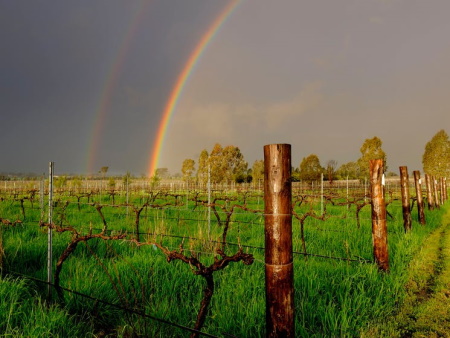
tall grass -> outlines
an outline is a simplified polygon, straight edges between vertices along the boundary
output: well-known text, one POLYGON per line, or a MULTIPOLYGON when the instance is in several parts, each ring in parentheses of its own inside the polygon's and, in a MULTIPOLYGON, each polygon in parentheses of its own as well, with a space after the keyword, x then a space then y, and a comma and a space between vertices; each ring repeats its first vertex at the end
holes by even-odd
MULTIPOLYGON (((403 297, 408 265, 423 241, 439 224, 445 208, 426 213, 427 225, 422 226, 414 220, 412 232, 404 234, 402 212, 400 202, 392 202, 387 209, 394 218, 388 220, 388 242, 390 258, 390 273, 380 273, 374 264, 365 262, 372 261, 370 205, 361 210, 359 229, 355 217, 355 206, 326 206, 328 218, 324 221, 311 217, 305 221, 306 257, 301 242, 299 221, 293 220, 294 260, 296 336, 356 336, 371 321, 394 313, 403 297), (335 257, 340 259, 328 259, 314 255, 335 257)), ((145 312, 150 315, 189 327, 193 326, 202 296, 205 280, 193 273, 192 267, 178 261, 167 263, 166 257, 159 249, 150 245, 138 247, 127 241, 108 241, 93 239, 80 244, 64 265, 61 276, 63 286, 111 303, 145 312)), ((228 242, 244 244, 244 249, 254 255, 256 261, 249 267, 237 262, 214 274, 215 290, 209 314, 203 330, 216 335, 229 334, 248 337, 264 335, 265 324, 264 253, 264 216, 260 213, 236 208, 231 219, 228 242)), ((156 241, 173 250, 183 247, 186 254, 195 254, 206 264, 213 262, 218 242, 209 243, 208 238, 220 242, 223 225, 219 226, 214 214, 211 220, 211 230, 207 229, 207 207, 191 200, 175 205, 173 196, 161 195, 151 203, 162 207, 147 207, 140 216, 141 241, 156 241), (154 232, 178 236, 179 237, 155 236, 154 232)), ((46 229, 36 226, 42 211, 27 204, 26 217, 21 214, 20 203, 16 200, 0 201, 0 218, 23 219, 23 223, 13 227, 3 227, 4 268, 46 280, 46 229)), ((183 330, 126 312, 108 305, 65 292, 61 301, 62 311, 78 315, 86 325, 79 332, 95 334, 113 332, 119 336, 140 335, 165 337, 187 335, 183 330)), ((55 211, 55 223, 75 225, 83 233, 102 228, 102 221, 94 206, 84 203, 78 206, 74 197, 64 196, 70 203, 63 209, 60 201, 55 211)), ((125 206, 104 206, 102 210, 110 230, 126 229, 133 237, 135 214, 129 206, 127 217, 125 206)), ((242 196, 229 194, 218 202, 218 216, 223 220, 233 204, 243 205, 242 196)), ((53 250, 56 261, 71 240, 71 233, 55 233, 53 250)), ((259 196, 246 196, 246 207, 253 210, 263 210, 259 196)), ((298 206, 295 212, 304 213, 312 208, 318 212, 320 208, 316 201, 298 206)), ((143 205, 143 197, 137 196, 130 198, 136 207, 143 205)), ((22 306, 31 313, 33 304, 20 301, 17 306, 22 306)), ((237 251, 237 247, 228 244, 226 251, 231 254, 237 251)), ((24 323, 16 323, 9 330, 24 327, 24 323)), ((124 196, 115 196, 116 203, 123 203, 124 196)), ((74 329, 80 327, 71 316, 74 329)), ((35 294, 29 293, 28 299, 35 299, 35 294)), ((64 335, 54 327, 54 334, 64 335)), ((21 286, 23 282, 7 281, 21 286)))

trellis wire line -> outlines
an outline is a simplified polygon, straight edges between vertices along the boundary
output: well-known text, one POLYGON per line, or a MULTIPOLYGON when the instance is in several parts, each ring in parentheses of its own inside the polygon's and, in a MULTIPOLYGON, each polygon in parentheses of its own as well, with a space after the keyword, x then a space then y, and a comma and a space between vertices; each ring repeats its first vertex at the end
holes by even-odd
MULTIPOLYGON (((211 334, 200 331, 163 319, 149 315, 141 311, 136 310, 127 308, 119 305, 108 302, 104 300, 87 295, 77 291, 73 290, 60 286, 57 287, 52 283, 38 279, 34 277, 28 276, 17 272, 3 269, 6 274, 13 274, 23 278, 54 287, 55 289, 58 288, 62 290, 97 302, 102 303, 109 306, 114 307, 123 311, 131 313, 163 323, 167 325, 176 327, 191 332, 200 334, 207 337, 219 338, 220 337, 211 334)), ((226 335, 233 336, 228 334, 226 335)))
MULTIPOLYGON (((195 237, 165 234, 160 233, 156 233, 140 232, 139 235, 144 235, 158 237, 158 236, 162 237, 179 238, 177 239, 189 240, 204 241, 208 243, 219 244, 223 244, 231 246, 235 246, 244 248, 249 249, 254 249, 264 251, 265 249, 264 247, 260 247, 230 242, 225 242, 213 240, 200 239, 195 237)), ((293 251, 293 254, 314 257, 329 259, 347 261, 352 262, 367 263, 371 263, 373 262, 365 258, 355 259, 348 258, 342 257, 329 256, 311 253, 306 253, 297 251, 293 251)), ((188 249, 184 249, 182 250, 207 254, 210 255, 214 255, 217 253, 211 252, 204 252, 188 249)), ((119 232, 123 230, 114 230, 108 229, 107 232, 119 232)), ((100 231, 102 229, 92 229, 100 231)), ((175 247, 171 249, 179 249, 179 247, 175 248, 175 247)))

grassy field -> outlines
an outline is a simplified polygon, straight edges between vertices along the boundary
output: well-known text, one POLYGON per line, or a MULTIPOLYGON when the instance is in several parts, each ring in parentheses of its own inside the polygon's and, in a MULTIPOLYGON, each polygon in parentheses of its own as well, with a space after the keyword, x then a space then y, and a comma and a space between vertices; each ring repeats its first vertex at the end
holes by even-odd
MULTIPOLYGON (((136 335, 170 337, 190 335, 190 331, 122 310, 108 304, 118 305, 189 328, 194 327, 207 280, 197 273, 194 266, 178 259, 168 262, 165 250, 180 252, 186 257, 194 257, 206 267, 220 259, 217 248, 230 257, 240 251, 254 256, 253 264, 245 265, 242 261, 232 262, 224 269, 214 273, 214 293, 202 331, 217 336, 259 337, 265 335, 264 234, 263 198, 260 192, 214 192, 212 198, 213 208, 208 208, 206 192, 171 192, 142 190, 119 194, 95 193, 91 195, 63 192, 56 194, 53 223, 66 231, 53 231, 54 271, 58 260, 75 238, 100 233, 106 227, 105 236, 128 235, 122 239, 91 238, 80 241, 64 262, 60 276, 61 286, 100 300, 94 300, 66 291, 60 297, 53 289, 51 306, 44 306, 47 287, 41 283, 16 279, 9 271, 43 280, 47 279, 47 228, 38 226, 40 218, 46 220, 47 210, 40 210, 38 197, 31 199, 29 191, 17 194, 3 193, 0 205, 0 218, 15 224, 4 224, 1 228, 2 265, 0 331, 13 336, 73 336, 136 335), (147 245, 136 246, 137 228, 140 242, 147 245), (228 229, 224 245, 224 229, 228 229), (33 317, 36 325, 29 325, 33 317)), ((394 200, 389 204, 388 237, 390 260, 390 273, 380 273, 372 261, 370 204, 364 204, 357 218, 356 205, 365 203, 363 197, 347 197, 345 190, 328 191, 322 207, 320 197, 309 191, 294 191, 293 198, 296 214, 301 216, 309 212, 314 215, 305 219, 293 218, 295 306, 295 327, 297 336, 359 336, 372 322, 393 315, 406 295, 404 286, 408 279, 408 266, 426 238, 440 225, 446 206, 434 211, 426 210, 427 226, 419 226, 413 213, 413 230, 406 235, 403 228, 402 209, 400 201, 394 200)))

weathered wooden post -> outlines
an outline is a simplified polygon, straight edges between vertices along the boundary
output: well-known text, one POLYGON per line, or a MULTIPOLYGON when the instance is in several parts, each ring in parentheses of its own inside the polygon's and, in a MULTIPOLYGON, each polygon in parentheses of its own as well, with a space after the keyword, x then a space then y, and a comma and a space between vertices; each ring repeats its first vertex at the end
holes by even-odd
POLYGON ((432 183, 432 179, 429 174, 425 174, 425 178, 427 191, 427 200, 428 210, 433 210, 434 208, 434 193, 432 183))
POLYGON ((418 212, 418 220, 420 224, 425 225, 426 223, 424 211, 424 206, 421 185, 420 171, 413 171, 415 186, 417 200, 418 212))
POLYGON ((439 181, 440 195, 440 203, 442 206, 445 202, 445 198, 444 183, 444 179, 442 176, 439 181))
POLYGON ((434 204, 436 208, 440 208, 440 201, 438 191, 438 183, 437 179, 433 176, 432 177, 432 185, 434 194, 433 199, 434 197, 434 204))
POLYGON ((405 233, 411 230, 412 223, 411 216, 410 201, 409 203, 410 198, 409 189, 409 178, 407 168, 406 166, 399 166, 400 174, 401 191, 402 201, 402 205, 404 225, 405 233))
POLYGON ((266 337, 294 337, 294 298, 293 275, 292 228, 292 202, 291 179, 291 146, 287 144, 274 144, 264 146, 264 189, 265 211, 265 269, 266 291, 266 337))
POLYGON ((372 225, 372 234, 374 258, 380 270, 385 271, 389 271, 389 261, 387 243, 387 235, 386 212, 385 199, 384 201, 382 182, 382 177, 384 169, 383 159, 377 159, 373 160, 370 160, 370 168, 369 166, 370 174, 371 203, 372 225))
POLYGON ((449 200, 448 199, 447 182, 447 177, 444 177, 444 189, 445 201, 449 200))

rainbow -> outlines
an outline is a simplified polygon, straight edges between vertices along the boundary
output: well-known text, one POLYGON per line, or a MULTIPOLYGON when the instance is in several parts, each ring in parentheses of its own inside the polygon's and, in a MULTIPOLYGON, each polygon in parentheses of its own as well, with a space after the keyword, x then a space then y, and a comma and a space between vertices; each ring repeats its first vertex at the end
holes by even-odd
POLYGON ((124 62, 131 46, 139 26, 143 19, 149 3, 144 1, 143 0, 130 20, 130 24, 118 49, 117 56, 112 60, 106 77, 101 96, 94 115, 94 121, 90 139, 88 142, 87 174, 91 174, 97 172, 94 167, 97 155, 104 124, 107 113, 109 110, 112 99, 112 96, 117 83, 118 78, 122 70, 124 62))
POLYGON ((184 87, 200 57, 210 42, 223 24, 235 9, 240 1, 241 0, 232 0, 222 11, 209 27, 205 34, 201 38, 189 57, 175 83, 163 111, 161 120, 157 131, 153 147, 150 158, 148 169, 148 174, 150 178, 155 174, 159 160, 163 143, 170 119, 177 105, 184 87))

